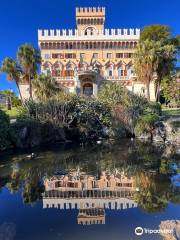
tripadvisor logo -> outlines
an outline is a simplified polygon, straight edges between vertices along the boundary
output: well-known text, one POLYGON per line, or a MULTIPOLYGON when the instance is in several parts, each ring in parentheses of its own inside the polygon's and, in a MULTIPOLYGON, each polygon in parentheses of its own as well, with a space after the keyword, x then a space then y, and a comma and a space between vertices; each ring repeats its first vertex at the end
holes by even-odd
POLYGON ((143 234, 171 234, 173 233, 173 229, 153 229, 138 227, 136 227, 135 230, 135 234, 139 236, 143 234))
POLYGON ((141 227, 136 227, 135 230, 135 234, 139 236, 143 234, 143 228, 141 227))

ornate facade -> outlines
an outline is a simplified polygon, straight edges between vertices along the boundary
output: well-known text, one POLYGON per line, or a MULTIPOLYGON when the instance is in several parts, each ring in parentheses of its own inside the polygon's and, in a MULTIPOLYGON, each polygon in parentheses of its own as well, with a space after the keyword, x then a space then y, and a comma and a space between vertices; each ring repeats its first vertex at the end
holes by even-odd
MULTIPOLYGON (((120 83, 127 87, 129 90, 139 94, 143 94, 145 90, 144 85, 136 81, 133 68, 133 55, 139 40, 140 34, 140 29, 105 29, 105 7, 89 8, 76 8, 76 22, 77 28, 73 30, 72 29, 54 30, 38 30, 38 42, 41 52, 42 60, 41 71, 46 74, 50 74, 54 77, 62 87, 68 91, 89 96, 96 96, 101 85, 105 82, 111 81, 120 83)), ((154 85, 151 83, 150 90, 150 96, 151 100, 154 100, 154 85)), ((24 94, 27 86, 22 86, 24 94)))

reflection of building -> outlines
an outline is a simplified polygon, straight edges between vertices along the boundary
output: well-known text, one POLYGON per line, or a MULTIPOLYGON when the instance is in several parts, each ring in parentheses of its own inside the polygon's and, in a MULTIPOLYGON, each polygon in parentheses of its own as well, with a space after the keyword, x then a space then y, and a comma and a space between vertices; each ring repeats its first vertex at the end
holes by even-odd
POLYGON ((106 175, 104 172, 98 180, 95 176, 85 175, 80 175, 75 173, 71 173, 67 175, 55 176, 44 180, 45 189, 45 193, 43 195, 43 208, 75 209, 79 209, 78 220, 79 224, 105 224, 105 214, 104 209, 110 209, 114 210, 132 208, 138 206, 133 200, 133 195, 135 191, 134 182, 132 177, 129 178, 123 175, 118 174, 118 176, 110 175, 106 175))
POLYGON ((85 209, 80 209, 79 212, 77 220, 78 220, 78 224, 86 225, 99 224, 105 224, 105 212, 104 208, 83 208, 85 209))
MULTIPOLYGON (((76 8, 76 20, 77 28, 73 30, 69 29, 58 30, 38 30, 38 41, 41 52, 42 60, 41 72, 52 75, 58 82, 62 86, 68 91, 78 93, 89 96, 96 96, 99 89, 102 83, 110 81, 120 83, 136 93, 143 94, 145 90, 144 84, 134 81, 135 79, 133 65, 133 56, 140 37, 140 29, 105 29, 105 8, 91 8, 76 8)), ((27 97, 28 90, 28 85, 21 85, 21 88, 25 97, 27 97)), ((151 100, 154 100, 154 85, 150 83, 150 94, 151 100)))

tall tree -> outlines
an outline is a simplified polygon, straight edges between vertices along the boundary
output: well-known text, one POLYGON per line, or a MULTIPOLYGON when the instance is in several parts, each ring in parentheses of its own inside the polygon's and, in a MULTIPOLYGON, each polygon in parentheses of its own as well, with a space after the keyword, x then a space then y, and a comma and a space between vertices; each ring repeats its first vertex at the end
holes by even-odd
POLYGON ((25 44, 21 46, 20 46, 18 50, 17 57, 20 64, 22 68, 24 74, 24 78, 29 84, 29 95, 32 100, 32 80, 36 75, 38 68, 38 66, 41 62, 41 58, 40 53, 37 49, 33 48, 33 46, 29 44, 25 44))
POLYGON ((157 75, 156 82, 155 80, 156 86, 156 101, 159 102, 160 100, 160 88, 162 79, 171 74, 175 67, 176 60, 177 48, 172 44, 166 44, 164 45, 161 41, 161 47, 158 49, 157 54, 158 62, 156 71, 157 75))
POLYGON ((12 102, 13 92, 11 90, 7 89, 8 90, 4 90, 1 92, 5 97, 6 95, 7 109, 10 110, 12 109, 12 102))
POLYGON ((7 59, 6 57, 2 63, 1 70, 1 72, 3 72, 7 74, 7 79, 11 81, 15 81, 17 87, 21 100, 22 103, 23 101, 23 100, 19 85, 19 84, 21 80, 21 74, 22 72, 20 67, 17 63, 16 61, 11 58, 7 57, 7 59))
POLYGON ((142 43, 147 40, 159 42, 159 49, 157 49, 156 58, 157 56, 157 64, 156 75, 157 77, 155 81, 155 87, 156 101, 160 101, 160 93, 161 83, 162 79, 166 77, 171 75, 175 67, 178 52, 180 49, 180 38, 179 36, 173 37, 172 36, 170 27, 165 25, 152 25, 144 27, 144 28, 141 33, 140 42, 142 43))
POLYGON ((146 40, 144 41, 139 43, 138 47, 137 47, 134 59, 135 59, 135 71, 137 75, 138 80, 144 83, 146 87, 146 97, 149 102, 150 100, 150 89, 149 91, 150 82, 153 80, 155 71, 156 71, 157 65, 157 50, 159 46, 159 42, 157 42, 150 40, 146 40))
POLYGON ((161 25, 155 24, 157 25, 152 25, 146 26, 144 27, 141 33, 140 40, 140 42, 142 42, 146 40, 158 41, 166 39, 170 39, 171 35, 170 27, 165 25, 161 25))
POLYGON ((55 79, 48 75, 46 75, 42 74, 38 76, 32 81, 34 91, 36 98, 40 101, 46 101, 60 91, 58 84, 55 79))

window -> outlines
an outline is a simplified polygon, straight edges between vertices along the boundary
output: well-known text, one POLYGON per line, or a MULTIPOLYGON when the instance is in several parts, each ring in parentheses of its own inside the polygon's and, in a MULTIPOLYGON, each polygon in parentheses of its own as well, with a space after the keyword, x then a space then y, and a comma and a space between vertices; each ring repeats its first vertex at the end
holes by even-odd
POLYGON ((124 53, 124 58, 132 58, 132 53, 124 53))
POLYGON ((45 54, 44 57, 45 59, 49 59, 50 58, 50 54, 45 54))
POLYGON ((66 53, 65 56, 65 58, 74 59, 76 58, 76 54, 72 53, 66 53))
POLYGON ((118 77, 124 76, 123 75, 123 71, 121 65, 118 69, 118 77))
POLYGON ((85 53, 80 53, 80 59, 84 59, 85 57, 85 53))
POLYGON ((131 77, 132 73, 133 75, 133 70, 132 66, 128 66, 127 69, 127 76, 130 77, 131 77))
POLYGON ((93 58, 96 59, 98 58, 98 53, 93 53, 93 58))
POLYGON ((123 53, 116 53, 116 58, 123 58, 123 53))
POLYGON ((113 75, 113 67, 111 66, 109 67, 108 67, 106 71, 108 72, 106 72, 108 77, 112 77, 113 75))
POLYGON ((112 53, 107 53, 107 58, 110 59, 112 58, 112 53))
POLYGON ((52 54, 52 58, 62 58, 60 59, 64 58, 64 54, 60 54, 54 53, 52 54))
MULTIPOLYGON (((90 27, 88 27, 85 31, 85 35, 93 35, 94 31, 94 28, 90 27)), ((90 24, 90 23, 91 22, 87 23, 90 24)), ((90 22, 90 19, 89 20, 90 22)))

